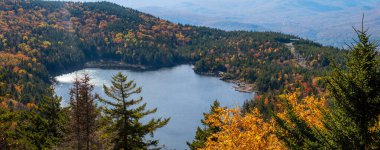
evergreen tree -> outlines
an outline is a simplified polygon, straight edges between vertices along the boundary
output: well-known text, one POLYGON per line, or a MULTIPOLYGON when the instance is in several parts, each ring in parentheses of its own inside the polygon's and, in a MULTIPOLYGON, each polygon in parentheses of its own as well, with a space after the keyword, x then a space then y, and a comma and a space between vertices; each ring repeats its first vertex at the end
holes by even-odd
POLYGON ((38 109, 39 108, 33 108, 29 109, 20 111, 20 119, 18 123, 17 133, 20 137, 20 144, 23 148, 36 149, 46 149, 51 145, 52 139, 51 139, 47 136, 48 132, 46 127, 48 123, 46 119, 45 119, 39 114, 38 109))
POLYGON ((190 143, 191 142, 187 142, 187 144, 190 148, 191 150, 195 150, 200 148, 204 148, 208 137, 209 137, 213 134, 219 132, 221 129, 217 127, 213 127, 206 123, 205 121, 211 114, 215 114, 217 108, 220 108, 220 104, 216 99, 212 105, 211 106, 210 111, 209 113, 205 113, 202 115, 205 117, 201 121, 203 125, 203 128, 198 127, 196 132, 195 139, 190 143))
POLYGON ((113 76, 112 81, 112 86, 108 87, 104 85, 104 91, 108 97, 112 98, 112 100, 102 99, 104 98, 99 98, 101 102, 102 102, 110 106, 103 109, 105 113, 112 117, 113 123, 112 127, 108 130, 115 133, 115 137, 113 137, 114 149, 122 149, 126 150, 133 149, 146 149, 150 146, 155 146, 158 144, 158 140, 146 140, 144 137, 148 134, 152 135, 155 130, 164 126, 168 123, 170 119, 152 119, 145 124, 141 123, 140 120, 147 115, 155 113, 158 109, 146 110, 146 103, 139 106, 136 106, 142 102, 143 98, 135 99, 129 97, 135 94, 139 94, 141 91, 141 87, 137 87, 133 80, 128 81, 126 75, 125 77, 120 71, 117 75, 113 76))
POLYGON ((46 95, 45 94, 36 106, 34 103, 27 103, 26 105, 21 103, 13 103, 16 101, 10 100, 2 105, 0 112, 0 129, 6 132, 0 133, 0 147, 6 149, 52 149, 59 142, 63 135, 62 130, 62 125, 64 122, 64 116, 61 110, 60 104, 61 98, 54 96, 53 97, 54 93, 53 89, 49 89, 46 95))
MULTIPOLYGON (((335 67, 331 76, 326 79, 327 83, 327 87, 333 99, 334 108, 340 112, 339 116, 345 120, 349 120, 351 124, 339 124, 335 126, 343 125, 342 129, 348 126, 352 128, 352 132, 347 134, 350 137, 354 136, 356 141, 351 140, 350 144, 345 141, 340 143, 350 147, 347 148, 362 149, 367 149, 380 148, 379 139, 379 133, 374 133, 369 130, 369 128, 374 126, 378 119, 380 112, 380 58, 379 54, 376 50, 377 45, 369 40, 369 37, 366 30, 362 28, 361 30, 355 30, 358 36, 359 41, 354 45, 350 46, 350 51, 346 59, 347 69, 345 70, 335 67)), ((339 135, 341 131, 336 131, 332 128, 335 134, 339 135)))
MULTIPOLYGON (((14 109, 13 106, 8 106, 8 103, 7 106, 2 106, 0 109, 0 121, 1 125, 0 126, 0 130, 3 132, 0 132, 0 147, 4 149, 20 149, 20 135, 18 135, 16 131, 17 125, 16 127, 18 121, 20 117, 20 111, 14 109)), ((0 102, 6 101, 2 98, 0 98, 0 102)))
POLYGON ((350 50, 346 58, 346 68, 343 69, 333 64, 333 71, 330 76, 326 77, 327 88, 332 98, 329 112, 324 111, 324 125, 327 130, 319 130, 314 127, 307 126, 304 120, 300 119, 294 112, 293 108, 287 104, 286 110, 288 111, 287 117, 294 126, 281 119, 277 116, 274 116, 278 124, 277 135, 284 140, 287 145, 292 149, 373 149, 378 149, 380 145, 380 129, 371 130, 369 129, 378 126, 380 113, 380 59, 379 54, 376 50, 376 44, 370 41, 366 31, 362 27, 362 30, 355 30, 358 36, 359 41, 354 45, 350 46, 350 50))
POLYGON ((63 126, 65 119, 64 114, 60 106, 61 98, 54 95, 54 90, 49 88, 48 92, 49 94, 44 96, 37 106, 30 106, 32 107, 21 111, 21 119, 19 124, 20 128, 18 128, 18 133, 26 140, 24 141, 32 144, 28 148, 34 147, 37 149, 50 149, 54 146, 58 144, 63 136, 63 126))
POLYGON ((84 73, 82 77, 76 77, 73 86, 70 91, 70 98, 71 118, 72 122, 71 123, 72 129, 75 134, 74 134, 76 146, 77 149, 93 149, 96 143, 96 138, 93 133, 96 131, 97 125, 97 121, 98 113, 94 95, 92 93, 94 86, 90 82, 90 78, 88 74, 84 73))
POLYGON ((51 95, 45 96, 44 96, 42 101, 38 104, 39 113, 46 121, 46 127, 45 127, 47 132, 45 134, 46 137, 49 137, 49 147, 56 145, 60 140, 63 136, 64 132, 63 130, 63 126, 67 120, 66 119, 66 115, 62 109, 61 105, 62 98, 54 95, 54 90, 49 88, 48 93, 51 95))

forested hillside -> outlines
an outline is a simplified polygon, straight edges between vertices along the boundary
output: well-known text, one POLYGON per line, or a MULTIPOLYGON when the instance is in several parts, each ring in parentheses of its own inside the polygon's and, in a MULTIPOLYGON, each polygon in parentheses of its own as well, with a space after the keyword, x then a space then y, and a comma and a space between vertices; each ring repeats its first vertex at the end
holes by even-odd
POLYGON ((235 149, 239 150, 252 149, 258 150, 265 149, 359 149, 367 150, 374 149, 379 149, 380 145, 380 86, 380 56, 377 43, 371 40, 363 25, 361 29, 354 29, 357 35, 358 40, 351 44, 347 55, 345 55, 345 64, 339 64, 333 63, 332 68, 321 80, 326 86, 327 91, 320 91, 316 94, 309 93, 305 95, 305 90, 296 89, 284 91, 280 94, 275 96, 277 100, 275 104, 269 101, 268 97, 261 99, 255 99, 253 105, 246 103, 243 109, 238 108, 222 108, 216 101, 211 107, 210 113, 204 113, 204 119, 200 120, 204 126, 198 127, 193 141, 187 143, 191 149, 203 149, 207 150, 220 149, 235 149))
MULTIPOLYGON (((50 87, 53 83, 51 76, 84 67, 87 62, 124 64, 140 66, 150 69, 173 66, 185 63, 194 64, 194 71, 199 74, 217 76, 224 80, 253 85, 257 94, 252 100, 246 101, 241 110, 220 108, 216 102, 209 114, 205 114, 204 124, 213 130, 205 132, 199 129, 201 133, 207 133, 200 142, 189 146, 193 148, 201 148, 197 144, 212 147, 227 141, 235 135, 227 136, 231 131, 245 130, 244 134, 257 133, 257 129, 263 129, 263 137, 256 138, 249 136, 241 141, 263 144, 259 149, 268 146, 281 149, 287 144, 290 148, 302 139, 320 136, 315 133, 330 127, 322 123, 320 118, 328 119, 324 111, 325 105, 331 97, 339 100, 340 96, 346 98, 345 92, 331 90, 340 90, 338 84, 348 85, 349 78, 343 81, 338 80, 339 71, 356 67, 353 63, 343 57, 348 51, 322 45, 296 36, 273 32, 257 32, 235 31, 230 32, 204 27, 176 24, 127 8, 108 2, 84 3, 43 1, 37 0, 0 1, 0 129, 7 131, 0 134, 0 146, 8 145, 11 149, 31 147, 38 149, 51 148, 55 146, 72 146, 76 144, 81 147, 81 142, 86 141, 89 148, 93 142, 96 147, 114 147, 123 148, 125 141, 131 141, 124 131, 136 128, 139 133, 134 133, 132 143, 144 148, 157 144, 156 139, 143 143, 144 136, 166 125, 170 119, 156 119, 143 126, 137 121, 148 114, 154 113, 157 109, 145 110, 145 104, 135 110, 124 110, 127 106, 137 104, 142 100, 124 101, 132 94, 140 93, 142 88, 137 88, 133 81, 127 81, 127 77, 121 74, 112 79, 123 83, 104 88, 108 95, 118 101, 118 104, 91 93, 93 86, 89 82, 88 76, 78 80, 71 92, 71 108, 63 108, 59 106, 60 99, 56 97, 50 87), (100 99, 106 104, 115 108, 98 108, 94 99, 100 99), (322 82, 321 78, 329 74, 333 69, 336 73, 334 78, 322 82), (66 125, 71 123, 77 125, 78 135, 74 134, 71 127, 66 125), (71 116, 83 119, 72 122, 68 121, 71 116), (295 125, 302 126, 301 131, 293 130, 295 125), (327 90, 341 94, 329 96, 327 90), (85 114, 78 106, 82 106, 89 110, 85 114), (96 121, 90 122, 82 121, 89 118, 96 121), (117 121, 110 127, 107 122, 117 121), (208 137, 213 137, 221 141, 216 141, 208 137), (249 122, 253 120, 248 126, 244 121, 249 122), (124 90, 126 94, 118 94, 124 90), (112 144, 111 139, 118 142, 112 144), (136 119, 131 121, 124 118, 136 119), (70 134, 63 134, 70 130, 70 134), (69 141, 77 137, 76 141, 69 141), (334 63, 342 65, 337 67, 334 63), (288 134, 294 134, 293 138, 288 134), (111 116, 115 119, 106 118, 111 116)), ((371 108, 373 114, 357 125, 372 127, 376 120, 378 109, 371 108), (367 125, 364 121, 371 121, 367 125)), ((336 142, 346 142, 350 140, 334 141, 337 136, 327 135, 331 132, 326 132, 325 138, 333 144, 328 148, 342 148, 336 142)), ((303 145, 305 149, 318 147, 323 141, 311 144, 306 141, 300 141, 311 145, 303 145)), ((369 86, 369 93, 376 102, 378 95, 369 86)), ((364 46, 368 41, 365 33, 358 32, 365 37, 359 37, 364 46)), ((354 121, 361 122, 360 117, 347 115, 354 121)), ((369 134, 379 134, 375 124, 374 129, 369 134)), ((354 69, 348 76, 359 73, 354 69)), ((372 144, 370 139, 366 139, 365 144, 372 144)), ((347 95, 363 98, 363 95, 347 95)), ((364 48, 356 50, 361 54, 364 48)), ((373 58, 377 58, 378 54, 374 52, 373 58)), ((378 73, 375 66, 372 72, 378 73)), ((367 136, 360 134, 359 139, 367 136)), ((354 59, 358 55, 350 54, 354 59)), ((339 107, 345 113, 349 111, 339 107)), ((365 84, 367 79, 360 82, 365 84)), ((336 134, 341 131, 333 130, 336 134)), ((374 83, 378 81, 374 76, 374 83)), ((375 49, 373 44, 370 50, 375 49)))
MULTIPOLYGON (((15 63, 4 65, 1 70, 3 85, 15 90, 4 91, 1 95, 18 95, 14 92, 21 91, 22 95, 33 94, 21 99, 26 102, 38 99, 38 92, 26 92, 29 86, 23 85, 29 82, 33 85, 40 85, 48 82, 49 75, 75 69, 82 66, 85 62, 105 60, 119 61, 122 63, 143 65, 155 68, 170 66, 183 63, 195 63, 195 71, 202 74, 222 75, 223 79, 236 79, 246 82, 255 83, 258 92, 279 91, 288 88, 295 88, 302 84, 308 93, 308 87, 313 86, 311 81, 323 73, 329 64, 328 57, 340 57, 340 51, 331 47, 325 47, 307 40, 301 39, 293 42, 295 49, 292 53, 291 47, 284 45, 292 41, 289 39, 300 39, 294 36, 270 32, 246 32, 242 31, 230 32, 202 27, 198 27, 176 24, 127 8, 122 7, 108 2, 86 3, 35 1, 5 1, 1 3, 0 37, 1 41, 0 49, 4 58, 15 59, 15 63), (27 81, 11 82, 15 78, 9 74, 25 75, 27 81), (288 85, 288 83, 295 83, 295 85, 288 85)), ((8 63, 8 59, 2 60, 8 63)))

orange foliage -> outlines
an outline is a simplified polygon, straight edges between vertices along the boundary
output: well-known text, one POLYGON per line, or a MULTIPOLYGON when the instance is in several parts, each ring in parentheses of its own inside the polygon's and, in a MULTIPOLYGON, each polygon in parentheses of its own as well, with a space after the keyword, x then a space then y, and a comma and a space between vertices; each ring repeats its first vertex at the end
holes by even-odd
POLYGON ((32 103, 27 103, 26 106, 28 109, 38 108, 36 104, 32 103))
POLYGON ((107 21, 103 20, 99 23, 99 27, 98 28, 102 30, 107 28, 108 26, 108 25, 107 21))
MULTIPOLYGON (((218 127, 222 130, 210 136, 207 140, 205 150, 218 149, 232 149, 237 150, 241 149, 244 150, 248 149, 250 150, 273 149, 286 149, 285 145, 279 140, 275 134, 275 128, 276 124, 274 120, 265 121, 256 107, 250 114, 241 115, 239 109, 228 109, 218 108, 216 113, 211 115, 206 118, 205 122, 215 127, 218 127)), ((302 119, 310 126, 316 127, 320 129, 325 129, 322 122, 323 116, 321 110, 328 112, 326 105, 326 98, 318 99, 311 96, 299 100, 296 93, 278 96, 287 100, 297 115, 302 119)), ((279 117, 287 121, 289 121, 285 114, 288 113, 284 110, 278 113, 279 117)), ((283 105, 279 105, 279 107, 283 107, 283 105)))
POLYGON ((13 69, 14 74, 15 73, 19 73, 17 72, 21 69, 17 66, 16 65, 13 69))
POLYGON ((315 87, 316 87, 318 82, 321 78, 319 77, 314 77, 312 80, 312 86, 315 87))
POLYGON ((123 43, 124 41, 123 36, 125 36, 121 33, 117 33, 114 38, 115 39, 113 39, 115 43, 123 43))
POLYGON ((16 91, 16 92, 20 93, 22 91, 23 87, 21 86, 15 85, 15 87, 14 87, 16 91))
POLYGON ((29 60, 29 57, 28 57, 24 55, 19 53, 17 54, 13 54, 4 52, 0 52, 0 66, 14 66, 19 64, 23 61, 29 60))
POLYGON ((0 108, 3 109, 8 109, 8 105, 7 101, 3 100, 0 102, 0 108))

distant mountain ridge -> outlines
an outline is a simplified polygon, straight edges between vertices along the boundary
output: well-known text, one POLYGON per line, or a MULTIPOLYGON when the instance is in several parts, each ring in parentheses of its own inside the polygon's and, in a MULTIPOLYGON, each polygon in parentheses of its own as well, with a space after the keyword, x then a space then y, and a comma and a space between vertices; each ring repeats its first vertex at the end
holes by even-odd
POLYGON ((380 39, 380 2, 376 0, 352 0, 348 1, 344 0, 337 0, 333 1, 323 0, 310 0, 306 1, 302 0, 257 0, 253 1, 249 0, 240 0, 236 1, 226 0, 215 1, 211 0, 189 0, 169 1, 161 0, 156 3, 147 0, 131 1, 127 3, 117 0, 113 0, 114 2, 146 12, 176 22, 205 26, 221 28, 221 29, 230 30, 230 25, 214 24, 216 22, 232 22, 235 24, 251 24, 263 27, 258 29, 254 27, 250 28, 235 26, 238 30, 273 31, 287 33, 296 35, 316 41, 326 45, 332 45, 340 47, 345 45, 346 39, 350 39, 355 35, 352 31, 352 26, 359 27, 362 14, 364 13, 366 17, 365 22, 366 26, 369 27, 374 39, 380 39))

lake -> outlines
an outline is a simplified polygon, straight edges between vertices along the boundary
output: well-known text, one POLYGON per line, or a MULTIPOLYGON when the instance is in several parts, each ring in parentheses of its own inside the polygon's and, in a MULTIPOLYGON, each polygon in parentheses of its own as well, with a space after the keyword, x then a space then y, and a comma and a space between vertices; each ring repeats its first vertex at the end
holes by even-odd
POLYGON ((147 116, 145 120, 155 117, 170 117, 171 119, 168 125, 155 131, 154 137, 160 141, 159 145, 165 145, 167 149, 188 149, 185 141, 193 141, 197 126, 201 125, 200 121, 203 117, 203 113, 209 111, 210 107, 214 100, 219 100, 222 106, 232 107, 241 106, 246 99, 250 99, 254 93, 244 93, 238 92, 233 89, 233 84, 222 81, 215 77, 203 76, 196 74, 190 65, 182 65, 171 68, 167 68, 151 71, 112 70, 106 69, 99 69, 89 68, 66 74, 55 77, 58 82, 55 86, 56 95, 63 97, 62 105, 67 106, 69 99, 69 89, 71 88, 73 79, 76 73, 87 72, 92 79, 91 83, 95 85, 94 92, 100 94, 103 98, 107 98, 102 89, 103 84, 110 86, 111 77, 119 72, 121 72, 127 75, 129 80, 135 80, 138 86, 142 87, 141 96, 145 99, 142 101, 147 102, 147 108, 151 109, 157 107, 158 109, 157 113, 147 116))

